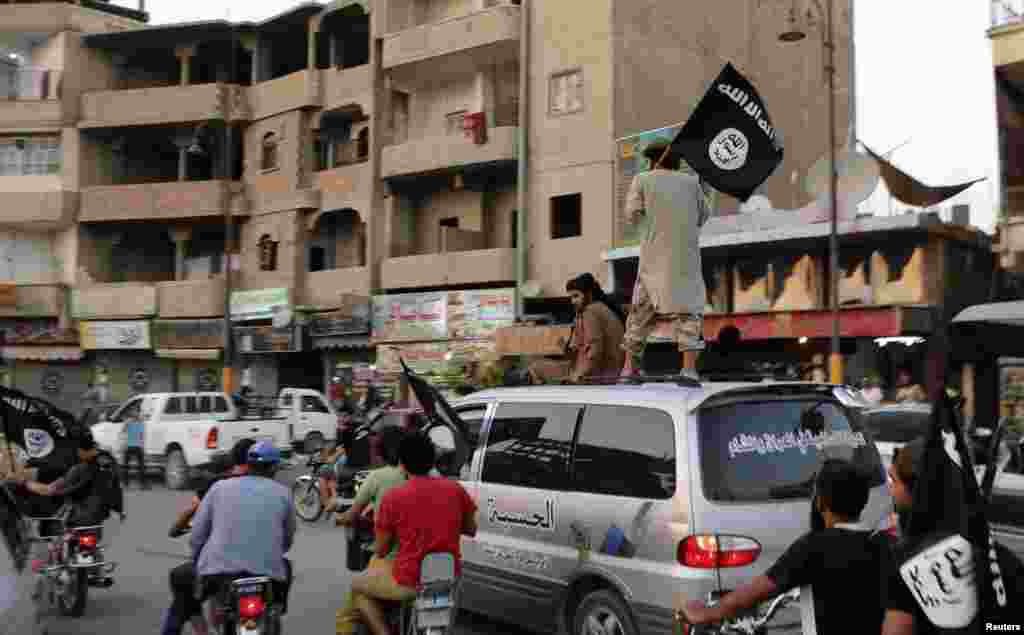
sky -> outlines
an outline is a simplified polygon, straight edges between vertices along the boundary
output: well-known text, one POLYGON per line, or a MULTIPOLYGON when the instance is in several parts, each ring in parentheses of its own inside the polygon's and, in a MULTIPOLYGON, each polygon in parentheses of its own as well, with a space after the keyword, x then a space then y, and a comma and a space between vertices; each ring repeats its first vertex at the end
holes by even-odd
MULTIPOLYGON (((855 26, 857 121, 857 138, 881 154, 910 140, 890 158, 895 165, 929 185, 953 184, 984 177, 988 178, 946 204, 970 203, 972 224, 991 232, 995 224, 998 182, 994 95, 991 46, 986 34, 990 21, 989 3, 984 0, 956 0, 941 2, 930 0, 855 0, 855 26)), ((301 2, 297 0, 258 0, 244 3, 237 0, 146 0, 152 24, 213 19, 256 20, 267 18, 301 2)), ((890 213, 890 198, 882 186, 860 208, 880 215, 890 213)), ((897 214, 904 206, 897 202, 891 206, 897 214)), ((114 0, 123 5, 138 6, 127 0, 114 0)), ((755 0, 728 0, 734 2, 750 2, 755 0)))

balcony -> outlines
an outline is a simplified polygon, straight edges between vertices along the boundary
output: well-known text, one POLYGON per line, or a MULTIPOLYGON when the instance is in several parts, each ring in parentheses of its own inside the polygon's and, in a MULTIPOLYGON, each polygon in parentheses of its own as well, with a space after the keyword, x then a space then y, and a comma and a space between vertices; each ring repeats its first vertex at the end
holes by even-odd
POLYGON ((220 83, 167 86, 137 89, 94 91, 83 94, 80 128, 93 128, 183 123, 228 118, 243 119, 248 117, 244 87, 220 83))
POLYGON ((346 106, 353 103, 360 103, 368 112, 372 92, 373 80, 372 67, 368 64, 345 69, 333 68, 324 69, 319 71, 323 95, 323 107, 325 111, 346 106))
POLYGON ((61 177, 54 175, 33 175, 29 176, 8 176, 0 177, 0 195, 5 203, 0 208, 0 225, 26 230, 52 230, 66 228, 73 222, 78 202, 78 193, 64 190, 61 177))
POLYGON ((60 96, 61 70, 17 68, 10 77, 10 83, 0 84, 0 128, 19 129, 38 127, 62 126, 64 118, 64 112, 60 96))
POLYGON ((383 289, 414 288, 472 284, 482 284, 515 280, 515 249, 499 248, 468 251, 409 256, 383 260, 381 273, 383 289))
POLYGON ((371 205, 372 187, 372 174, 370 162, 360 162, 320 171, 315 174, 315 187, 321 191, 321 209, 330 210, 352 208, 365 212, 370 210, 365 206, 371 205))
POLYGON ((183 181, 143 184, 95 186, 82 189, 81 197, 80 221, 162 220, 187 219, 223 215, 230 198, 232 182, 217 180, 204 181, 183 181))
POLYGON ((341 306, 342 296, 346 294, 353 294, 363 296, 370 296, 370 271, 368 267, 349 267, 307 273, 302 303, 319 311, 337 309, 341 306))
POLYGON ((456 168, 482 164, 490 164, 515 160, 517 155, 516 142, 518 126, 501 126, 488 129, 486 142, 478 145, 461 135, 423 138, 383 148, 382 157, 382 177, 387 178, 433 172, 450 168, 456 168))
POLYGON ((149 283, 126 282, 128 283, 105 283, 80 286, 72 290, 72 318, 81 320, 149 318, 157 314, 157 296, 156 287, 149 283))
POLYGON ((162 282, 156 283, 157 301, 160 318, 166 319, 183 318, 206 318, 223 316, 224 302, 224 280, 222 276, 208 279, 162 282))
POLYGON ((254 120, 266 118, 280 113, 319 105, 319 89, 318 84, 320 76, 318 71, 301 70, 278 78, 258 83, 248 89, 252 116, 254 120))
POLYGON ((394 77, 403 79, 429 75, 430 69, 422 66, 421 62, 439 70, 443 65, 446 74, 476 69, 477 63, 494 64, 517 57, 520 32, 520 9, 517 5, 505 4, 468 14, 395 32, 384 36, 383 51, 383 68, 403 70, 394 77))
POLYGON ((18 284, 14 289, 13 305, 9 300, 9 296, 4 295, 6 302, 0 305, 0 317, 9 318, 56 318, 61 316, 64 303, 64 294, 65 288, 59 284, 18 284))
POLYGON ((81 2, 55 0, 47 2, 22 2, 0 3, 0 23, 6 32, 43 33, 51 34, 66 31, 91 32, 97 30, 97 24, 104 24, 109 29, 141 28, 145 26, 146 14, 141 12, 101 0, 82 0, 81 2))
POLYGON ((1024 61, 1024 0, 993 0, 991 5, 992 9, 992 26, 988 33, 992 42, 993 62, 996 67, 1011 65, 1017 62, 1024 61))

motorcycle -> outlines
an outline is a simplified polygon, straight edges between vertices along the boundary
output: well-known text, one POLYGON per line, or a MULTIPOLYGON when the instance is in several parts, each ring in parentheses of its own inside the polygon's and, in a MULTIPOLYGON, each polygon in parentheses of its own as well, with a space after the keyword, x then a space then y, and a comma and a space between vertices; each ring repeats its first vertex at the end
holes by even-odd
POLYGON ((73 527, 66 527, 67 511, 55 517, 47 518, 29 518, 36 528, 32 541, 46 544, 47 557, 45 561, 38 560, 33 563, 33 568, 40 577, 42 597, 57 608, 62 615, 76 617, 83 616, 87 603, 89 587, 108 588, 114 585, 111 575, 117 564, 105 560, 102 542, 104 525, 73 527))

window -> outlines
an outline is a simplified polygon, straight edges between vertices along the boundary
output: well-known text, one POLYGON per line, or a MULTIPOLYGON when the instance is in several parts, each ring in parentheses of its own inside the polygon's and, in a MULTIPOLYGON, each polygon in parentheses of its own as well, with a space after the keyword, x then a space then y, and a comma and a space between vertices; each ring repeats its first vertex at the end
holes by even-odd
POLYGON ((551 239, 557 239, 582 236, 582 197, 580 193, 551 197, 551 239))
POLYGON ((200 413, 205 414, 210 414, 212 411, 212 401, 211 396, 205 395, 200 397, 199 398, 199 409, 200 413))
POLYGON ((670 499, 675 492, 676 478, 675 434, 672 417, 663 411, 646 408, 619 406, 588 406, 585 411, 573 461, 573 489, 590 493, 650 499, 670 499))
POLYGON ((197 401, 196 396, 189 396, 184 398, 185 400, 185 409, 188 414, 198 414, 197 401))
POLYGON ((224 397, 220 396, 215 397, 214 412, 217 413, 228 413, 229 409, 227 401, 224 397))
POLYGON ((170 397, 167 401, 165 407, 165 414, 172 415, 182 414, 182 406, 181 401, 179 397, 170 397))
POLYGON ((487 406, 476 406, 456 410, 458 414, 465 425, 467 432, 467 441, 469 458, 467 464, 462 466, 459 478, 462 480, 468 480, 472 477, 471 470, 479 448, 480 437, 484 420, 487 410, 487 406))
POLYGON ((465 134, 464 127, 464 122, 467 111, 465 110, 460 110, 446 114, 445 119, 446 136, 462 136, 465 134))
POLYGON ((575 428, 582 407, 570 405, 531 404, 508 403, 499 406, 489 430, 482 474, 483 482, 556 490, 565 490, 567 485, 567 465, 575 428))
POLYGON ((518 210, 512 210, 511 215, 511 248, 516 249, 518 246, 518 210))
POLYGON ((125 405, 117 417, 117 422, 133 421, 139 418, 141 414, 141 409, 142 399, 136 399, 125 405))
POLYGON ((272 239, 269 234, 264 234, 259 240, 258 244, 259 250, 260 266, 260 270, 265 271, 275 271, 277 268, 277 249, 278 243, 272 239))
POLYGON ((754 397, 740 401, 733 401, 700 410, 698 423, 700 458, 704 492, 709 500, 733 502, 765 501, 809 498, 814 476, 824 460, 834 457, 851 461, 871 477, 872 487, 885 482, 878 452, 871 441, 837 403, 828 400, 811 398, 786 400, 754 397))
POLYGON ((307 395, 302 397, 302 411, 312 413, 329 413, 329 411, 324 403, 317 397, 307 395))
POLYGON ((0 138, 0 176, 58 175, 61 171, 61 147, 60 136, 33 136, 21 138, 0 138))
POLYGON ((457 217, 443 218, 439 223, 441 227, 449 228, 453 228, 457 229, 459 226, 459 218, 457 217))
POLYGON ((552 74, 549 79, 549 115, 560 115, 578 112, 583 109, 583 78, 581 69, 552 74))
POLYGON ((908 443, 924 435, 928 428, 930 416, 927 412, 879 412, 866 415, 863 418, 864 427, 872 436, 875 441, 891 443, 908 443))
POLYGON ((270 132, 265 134, 262 141, 261 166, 261 170, 272 170, 278 168, 278 143, 277 134, 270 132))
POLYGON ((281 397, 281 404, 283 407, 290 408, 293 403, 293 393, 287 393, 281 397))
POLYGON ((357 160, 364 161, 369 157, 369 132, 368 128, 363 128, 358 134, 356 142, 356 150, 357 160))

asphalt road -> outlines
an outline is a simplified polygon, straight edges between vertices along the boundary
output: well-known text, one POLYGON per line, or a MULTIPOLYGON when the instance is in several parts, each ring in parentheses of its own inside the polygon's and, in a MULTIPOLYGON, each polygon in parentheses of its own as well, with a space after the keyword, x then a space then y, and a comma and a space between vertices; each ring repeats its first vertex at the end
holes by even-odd
MULTIPOLYGON (((114 586, 109 589, 91 588, 85 615, 80 618, 55 617, 50 620, 49 635, 112 635, 116 633, 158 634, 162 611, 170 602, 167 571, 188 558, 188 547, 186 541, 168 539, 167 531, 177 511, 185 507, 190 495, 186 492, 171 492, 158 485, 149 491, 125 489, 127 519, 122 526, 118 520, 108 521, 108 527, 115 527, 107 553, 108 558, 118 563, 114 586)), ((310 635, 332 635, 335 631, 335 613, 349 587, 350 573, 344 565, 345 544, 342 532, 333 526, 333 522, 322 519, 311 525, 300 520, 295 548, 289 553, 295 568, 295 581, 290 598, 289 614, 284 621, 284 632, 310 635)), ((455 635, 523 635, 527 633, 507 624, 496 623, 478 616, 461 613, 455 635)), ((285 472, 279 479, 289 484, 294 473, 285 472)))

